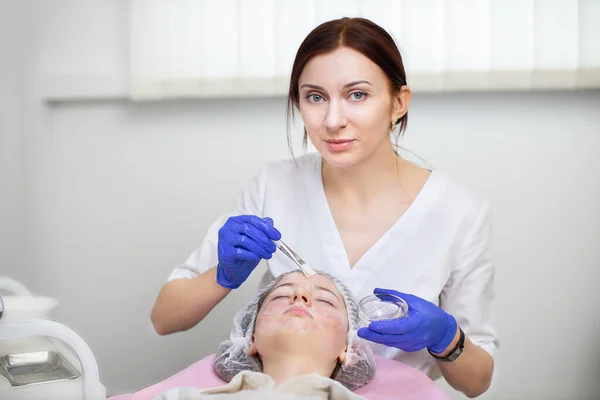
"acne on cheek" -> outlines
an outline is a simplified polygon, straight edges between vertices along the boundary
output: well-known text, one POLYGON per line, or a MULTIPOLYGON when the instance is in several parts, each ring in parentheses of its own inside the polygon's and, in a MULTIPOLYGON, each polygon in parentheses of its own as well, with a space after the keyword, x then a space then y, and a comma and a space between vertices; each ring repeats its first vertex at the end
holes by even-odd
POLYGON ((281 310, 277 307, 269 308, 261 312, 256 321, 256 332, 261 333, 266 333, 271 332, 275 329, 280 333, 283 331, 298 333, 317 330, 324 330, 328 331, 333 330, 347 329, 347 325, 342 317, 337 310, 312 310, 314 319, 295 318, 288 315, 281 315, 281 310))
POLYGON ((288 302, 272 301, 264 306, 259 313, 256 322, 256 332, 269 334, 275 328, 279 334, 284 332, 293 333, 303 333, 316 330, 338 330, 347 329, 347 324, 345 316, 345 309, 341 310, 324 304, 315 303, 311 309, 311 312, 315 318, 314 320, 304 320, 291 317, 288 315, 282 315, 284 308, 288 306, 288 302))
POLYGON ((320 321, 321 325, 323 325, 327 328, 333 327, 336 328, 340 328, 346 325, 343 316, 340 314, 346 312, 338 309, 330 308, 325 308, 318 311, 320 315, 320 321))
POLYGON ((283 312, 283 308, 287 305, 282 302, 270 302, 260 311, 257 317, 257 320, 262 319, 266 317, 272 318, 276 316, 281 314, 283 312))
POLYGON ((341 329, 343 326, 343 322, 341 317, 337 315, 329 315, 319 321, 320 327, 324 329, 341 329))
POLYGON ((298 334, 314 332, 315 330, 328 331, 335 331, 347 329, 347 325, 341 316, 332 314, 319 316, 315 315, 316 320, 294 318, 287 315, 279 315, 269 314, 264 312, 257 320, 255 333, 271 335, 275 332, 278 334, 289 334, 294 333, 298 334))

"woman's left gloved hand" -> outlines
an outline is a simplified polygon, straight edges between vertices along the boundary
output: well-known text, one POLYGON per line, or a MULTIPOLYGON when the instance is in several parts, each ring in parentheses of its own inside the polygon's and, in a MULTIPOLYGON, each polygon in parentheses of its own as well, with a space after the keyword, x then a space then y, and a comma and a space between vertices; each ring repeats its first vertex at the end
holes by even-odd
POLYGON ((409 308, 408 315, 402 319, 371 322, 369 326, 358 330, 358 337, 374 342, 397 348, 406 352, 413 352, 427 348, 432 352, 438 354, 443 353, 455 337, 457 330, 457 323, 455 318, 434 304, 417 296, 401 293, 394 290, 376 288, 373 294, 389 294, 397 296, 405 300, 409 308))

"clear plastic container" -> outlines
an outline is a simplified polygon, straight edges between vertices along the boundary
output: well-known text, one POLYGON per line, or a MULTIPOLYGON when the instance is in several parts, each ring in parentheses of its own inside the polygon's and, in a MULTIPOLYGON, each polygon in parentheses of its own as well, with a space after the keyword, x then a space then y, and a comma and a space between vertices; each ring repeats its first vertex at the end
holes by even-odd
POLYGON ((370 295, 362 299, 359 303, 359 317, 365 326, 374 321, 399 319, 405 317, 408 313, 408 304, 401 298, 392 294, 377 294, 375 295, 370 295))

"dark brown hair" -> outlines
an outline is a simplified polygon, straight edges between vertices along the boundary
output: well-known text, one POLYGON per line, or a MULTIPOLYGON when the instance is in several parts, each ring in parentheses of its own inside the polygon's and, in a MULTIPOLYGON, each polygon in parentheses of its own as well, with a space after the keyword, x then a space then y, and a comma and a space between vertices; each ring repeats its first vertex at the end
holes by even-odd
MULTIPOLYGON (((347 47, 360 52, 381 68, 388 78, 392 94, 396 94, 403 86, 407 85, 406 75, 401 55, 392 37, 382 28, 368 19, 344 17, 340 19, 329 21, 321 24, 308 34, 298 49, 292 69, 288 97, 287 110, 288 144, 291 150, 290 127, 290 118, 294 118, 294 107, 299 108, 299 78, 305 66, 313 57, 331 52, 340 47, 347 47)), ((398 137, 402 135, 406 129, 408 117, 406 113, 397 122, 400 126, 398 137)), ((307 132, 304 128, 303 146, 307 146, 307 132)))

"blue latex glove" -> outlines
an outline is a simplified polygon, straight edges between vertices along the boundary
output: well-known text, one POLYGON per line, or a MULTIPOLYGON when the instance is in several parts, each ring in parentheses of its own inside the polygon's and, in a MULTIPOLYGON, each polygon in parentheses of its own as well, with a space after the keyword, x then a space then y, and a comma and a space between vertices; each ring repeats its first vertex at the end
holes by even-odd
POLYGON ((279 240, 281 236, 280 232, 275 228, 271 218, 262 218, 252 215, 241 215, 228 218, 224 225, 220 228, 218 236, 218 260, 216 281, 221 286, 232 289, 238 288, 248 277, 262 259, 270 259, 277 248, 271 240, 279 240))
POLYGON ((369 326, 358 330, 358 336, 370 341, 397 348, 406 352, 413 352, 427 348, 432 352, 438 354, 443 353, 450 344, 455 336, 457 329, 457 324, 455 318, 434 304, 419 297, 413 295, 401 293, 393 290, 376 288, 373 294, 389 294, 397 296, 405 300, 409 308, 408 316, 397 320, 379 321, 371 322, 369 326))

